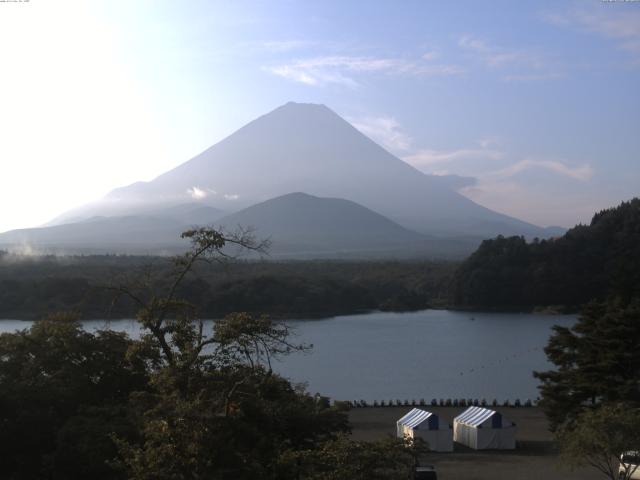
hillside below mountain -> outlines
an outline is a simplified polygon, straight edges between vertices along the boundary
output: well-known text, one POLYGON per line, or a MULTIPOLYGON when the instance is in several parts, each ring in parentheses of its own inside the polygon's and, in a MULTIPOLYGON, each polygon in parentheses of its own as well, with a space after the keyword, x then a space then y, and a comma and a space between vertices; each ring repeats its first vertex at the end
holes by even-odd
POLYGON ((483 241, 479 248, 462 264, 455 274, 453 295, 455 303, 460 306, 500 308, 512 308, 542 306, 566 306, 575 308, 593 299, 613 298, 624 304, 635 298, 640 298, 640 199, 635 198, 616 207, 596 213, 589 225, 577 225, 560 238, 530 242, 521 237, 500 237, 483 241))
POLYGON ((197 226, 208 226, 228 232, 250 228, 258 239, 269 239, 271 244, 268 255, 273 258, 361 258, 463 258, 479 244, 481 238, 465 237, 446 239, 424 235, 408 230, 385 217, 354 202, 335 198, 321 198, 301 193, 291 193, 252 206, 219 219, 220 211, 207 206, 181 205, 159 211, 149 210, 148 214, 110 217, 94 217, 78 222, 39 228, 17 230, 0 234, 0 247, 17 252, 35 248, 39 252, 73 254, 82 253, 171 254, 183 251, 188 245, 180 236, 181 232, 197 226))
POLYGON ((380 256, 402 258, 433 255, 449 257, 461 257, 477 245, 478 239, 462 239, 447 242, 408 230, 385 217, 352 201, 335 198, 321 198, 302 193, 291 193, 252 206, 223 218, 218 223, 229 231, 237 227, 248 226, 253 228, 258 237, 271 239, 270 255, 275 256, 316 257, 321 256, 364 258, 380 256))

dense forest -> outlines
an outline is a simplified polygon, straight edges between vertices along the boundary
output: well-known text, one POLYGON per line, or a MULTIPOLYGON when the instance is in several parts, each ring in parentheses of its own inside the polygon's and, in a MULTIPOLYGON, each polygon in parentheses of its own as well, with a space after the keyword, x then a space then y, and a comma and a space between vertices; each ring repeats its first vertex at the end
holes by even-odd
POLYGON ((560 306, 568 310, 573 310, 593 299, 614 298, 624 304, 640 294, 640 199, 635 198, 616 207, 596 213, 589 225, 577 225, 560 238, 528 242, 522 237, 500 237, 484 241, 477 250, 456 271, 452 286, 453 304, 477 308, 530 308, 536 306, 560 306))
MULTIPOLYGON (((456 263, 423 261, 415 262, 293 261, 289 262, 257 261, 234 261, 198 265, 180 287, 182 296, 199 306, 201 315, 206 318, 220 318, 233 311, 267 314, 279 318, 310 318, 378 309, 385 310, 413 310, 446 304, 450 280, 456 263)), ((136 307, 124 297, 114 302, 116 295, 112 286, 141 276, 160 288, 172 266, 170 258, 158 257, 115 256, 22 257, 5 254, 0 257, 0 318, 33 319, 41 317, 52 311, 75 311, 84 318, 133 318, 136 307)))
MULTIPOLYGON (((561 311, 575 311, 592 299, 617 298, 623 303, 640 294, 640 199, 633 200, 595 214, 590 225, 578 225, 561 237, 528 242, 522 237, 499 237, 482 242, 478 250, 462 263, 441 261, 271 261, 267 260, 223 261, 198 266, 180 286, 182 296, 197 305, 204 318, 218 318, 235 311, 265 314, 278 318, 310 318, 375 310, 413 310, 435 307, 491 309, 531 309, 537 307, 552 307, 561 311)), ((136 307, 126 298, 117 299, 112 286, 130 279, 145 277, 150 286, 161 287, 171 268, 171 259, 163 257, 100 255, 55 257, 51 256, 21 256, 0 252, 0 318, 33 319, 41 317, 52 311, 75 311, 83 318, 132 318, 136 307)))

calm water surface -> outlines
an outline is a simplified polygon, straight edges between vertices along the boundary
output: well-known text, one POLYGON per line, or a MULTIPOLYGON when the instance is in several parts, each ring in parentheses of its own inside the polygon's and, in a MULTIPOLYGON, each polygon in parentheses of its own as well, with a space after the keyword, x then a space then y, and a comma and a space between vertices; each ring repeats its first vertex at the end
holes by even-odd
MULTIPOLYGON (((286 322, 293 328, 295 341, 313 344, 312 353, 292 355, 274 364, 274 369, 295 382, 307 381, 309 391, 322 393, 337 399, 393 400, 398 399, 466 398, 507 399, 535 399, 538 395, 537 382, 532 376, 532 370, 544 370, 550 367, 543 352, 553 325, 571 326, 576 317, 531 314, 458 312, 442 310, 430 310, 421 312, 399 313, 379 312, 322 319, 286 322)), ((139 332, 136 322, 130 320, 102 321, 83 321, 88 331, 108 327, 136 336, 139 332)), ((1 320, 0 333, 28 327, 30 322, 1 320)), ((208 322, 209 331, 213 322, 208 322)))

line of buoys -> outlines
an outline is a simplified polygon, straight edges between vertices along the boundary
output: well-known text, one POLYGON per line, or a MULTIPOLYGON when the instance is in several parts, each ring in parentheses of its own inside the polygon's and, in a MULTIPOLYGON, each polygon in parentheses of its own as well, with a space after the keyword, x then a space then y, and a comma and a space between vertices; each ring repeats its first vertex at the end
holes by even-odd
POLYGON ((470 406, 493 407, 509 407, 518 408, 522 407, 527 408, 532 407, 537 405, 538 399, 532 401, 528 398, 524 403, 517 398, 512 403, 509 399, 499 402, 495 399, 488 403, 485 398, 481 400, 475 399, 453 399, 449 398, 436 400, 435 398, 428 403, 423 398, 418 401, 414 400, 411 401, 407 400, 402 401, 400 400, 379 401, 375 400, 371 403, 364 400, 360 400, 341 402, 337 402, 342 404, 345 403, 351 408, 370 408, 393 407, 425 407, 429 406, 434 407, 466 407, 470 406))
MULTIPOLYGON (((494 362, 489 363, 486 367, 502 364, 503 361, 507 362, 512 359, 521 357, 525 354, 531 352, 540 350, 540 347, 532 347, 519 353, 514 353, 503 358, 498 359, 494 362)), ((466 372, 470 374, 475 372, 475 368, 471 368, 466 372)), ((485 364, 479 366, 479 369, 485 369, 485 364)), ((460 371, 458 375, 462 376, 464 375, 464 371, 460 371)))

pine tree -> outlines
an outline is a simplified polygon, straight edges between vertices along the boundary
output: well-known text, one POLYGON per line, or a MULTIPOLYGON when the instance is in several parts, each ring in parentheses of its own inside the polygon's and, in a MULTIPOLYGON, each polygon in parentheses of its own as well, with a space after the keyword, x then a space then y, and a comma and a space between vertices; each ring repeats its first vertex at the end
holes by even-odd
POLYGON ((547 372, 534 372, 534 376, 542 381, 540 388, 542 399, 540 403, 551 423, 551 429, 570 423, 587 408, 610 402, 620 402, 640 407, 640 314, 640 302, 636 301, 626 306, 619 306, 612 302, 590 303, 584 309, 577 323, 570 328, 556 326, 545 350, 548 358, 557 368, 547 372))

